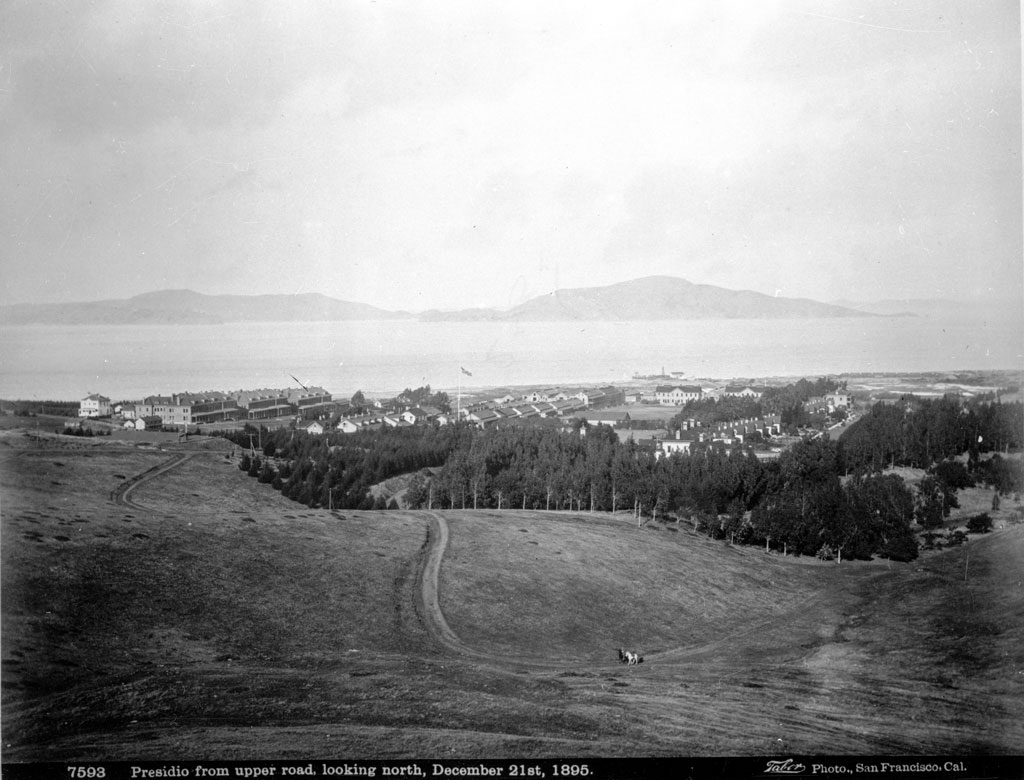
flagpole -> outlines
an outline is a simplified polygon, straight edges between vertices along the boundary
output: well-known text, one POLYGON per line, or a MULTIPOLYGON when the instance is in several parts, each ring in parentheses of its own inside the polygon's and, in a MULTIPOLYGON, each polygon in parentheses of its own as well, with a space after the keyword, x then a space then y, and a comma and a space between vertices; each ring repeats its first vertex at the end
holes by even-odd
POLYGON ((468 377, 473 375, 460 365, 460 369, 458 377, 457 407, 457 423, 461 418, 461 378, 462 374, 466 374, 468 377))

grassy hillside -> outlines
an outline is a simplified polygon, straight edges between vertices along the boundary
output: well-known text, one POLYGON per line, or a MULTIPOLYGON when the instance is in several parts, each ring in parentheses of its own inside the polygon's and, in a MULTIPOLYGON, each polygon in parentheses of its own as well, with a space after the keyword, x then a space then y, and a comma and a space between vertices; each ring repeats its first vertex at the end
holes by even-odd
POLYGON ((439 757, 835 753, 1011 752, 1024 741, 1021 691, 1024 525, 905 566, 881 562, 836 565, 736 549, 670 526, 635 526, 626 516, 531 512, 332 512, 302 508, 243 474, 216 442, 191 441, 187 450, 130 447, 115 441, 34 440, 13 431, 0 435, 4 719, 2 725, 5 761, 78 759, 439 757), (617 646, 641 651, 646 663, 628 668, 615 662, 617 646), (425 587, 431 559, 439 560, 438 607, 425 587), (452 637, 438 633, 437 614, 446 620, 452 637))
POLYGON ((788 611, 822 580, 823 571, 814 561, 783 560, 751 548, 730 547, 692 532, 687 526, 648 524, 639 529, 627 513, 618 516, 493 510, 448 513, 453 536, 442 573, 442 606, 454 631, 470 645, 508 654, 540 652, 547 656, 585 663, 605 663, 619 646, 639 651, 652 660, 672 649, 701 646, 730 632, 738 624, 769 619, 788 611))

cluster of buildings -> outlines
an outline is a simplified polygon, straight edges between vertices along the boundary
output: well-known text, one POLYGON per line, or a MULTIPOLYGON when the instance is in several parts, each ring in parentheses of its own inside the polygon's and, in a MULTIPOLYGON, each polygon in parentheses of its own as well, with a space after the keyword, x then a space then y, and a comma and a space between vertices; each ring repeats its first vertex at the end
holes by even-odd
POLYGON ((852 409, 854 404, 852 395, 845 392, 835 392, 824 395, 824 397, 808 399, 804 404, 804 408, 811 413, 830 413, 834 412, 838 409, 852 409))
POLYGON ((727 385, 723 388, 706 390, 698 385, 660 385, 655 387, 654 396, 656 404, 670 406, 682 406, 691 401, 698 401, 711 398, 716 399, 724 397, 737 397, 757 400, 761 398, 763 391, 748 385, 727 385))
POLYGON ((761 418, 753 418, 719 423, 709 426, 700 426, 693 418, 685 421, 682 428, 676 431, 674 438, 667 438, 658 442, 658 455, 669 455, 676 452, 689 453, 694 443, 722 443, 726 445, 740 445, 757 436, 764 440, 781 435, 781 415, 768 415, 761 418))
POLYGON ((563 390, 556 388, 533 390, 521 396, 515 396, 510 393, 489 401, 476 401, 457 408, 449 414, 430 407, 416 407, 402 411, 378 412, 342 418, 336 429, 346 433, 386 426, 399 427, 427 422, 449 423, 459 419, 470 422, 483 429, 504 421, 516 421, 537 418, 569 418, 580 410, 597 409, 626 403, 626 393, 621 389, 609 386, 604 388, 563 390))
MULTIPOLYGON (((547 418, 584 420, 590 425, 630 426, 629 412, 607 408, 651 402, 661 406, 683 406, 689 401, 725 397, 760 398, 763 391, 745 384, 706 389, 699 385, 657 385, 652 395, 611 386, 577 389, 552 388, 533 390, 518 396, 508 393, 498 398, 461 404, 452 412, 425 405, 413 406, 377 401, 361 413, 349 414, 348 402, 336 402, 324 388, 238 390, 229 392, 211 391, 147 397, 138 402, 114 404, 107 397, 92 393, 80 402, 79 416, 84 418, 116 416, 123 420, 124 427, 140 430, 186 427, 228 421, 252 422, 287 417, 311 421, 302 428, 312 434, 323 434, 333 425, 326 419, 342 414, 334 429, 344 433, 386 427, 404 427, 432 423, 444 425, 461 419, 484 429, 500 422, 547 418)), ((656 445, 660 453, 685 452, 696 442, 742 443, 756 433, 765 438, 780 434, 781 420, 777 414, 757 419, 747 419, 703 427, 690 419, 673 438, 657 438, 656 445)), ((842 391, 806 402, 808 410, 832 411, 853 406, 853 397, 842 391)))
MULTIPOLYGON (((443 425, 454 421, 456 416, 431 406, 415 406, 401 410, 379 411, 344 417, 338 422, 336 429, 343 433, 354 433, 360 430, 371 430, 384 427, 410 427, 415 425, 436 422, 443 425)), ((304 428, 308 433, 321 434, 326 430, 320 422, 314 422, 304 428)))
POLYGON ((303 417, 315 417, 334 408, 331 394, 320 387, 297 389, 276 389, 242 390, 229 392, 211 391, 147 397, 139 402, 112 404, 110 398, 97 394, 90 394, 80 402, 79 417, 85 418, 119 416, 124 422, 124 426, 141 430, 191 426, 227 421, 254 421, 292 415, 303 417))
POLYGON ((466 419, 483 428, 503 420, 518 420, 534 418, 565 418, 572 417, 581 410, 595 410, 626 403, 626 395, 623 389, 607 386, 596 389, 577 389, 565 390, 553 388, 532 391, 518 398, 509 393, 492 401, 476 404, 467 409, 466 419))

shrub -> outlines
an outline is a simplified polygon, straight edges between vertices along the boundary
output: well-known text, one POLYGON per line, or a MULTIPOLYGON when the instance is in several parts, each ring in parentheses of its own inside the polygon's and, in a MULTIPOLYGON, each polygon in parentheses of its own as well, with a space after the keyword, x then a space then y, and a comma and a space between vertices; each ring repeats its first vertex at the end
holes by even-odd
POLYGON ((991 531, 993 527, 993 522, 990 516, 986 513, 982 513, 974 516, 969 519, 967 523, 967 529, 969 533, 987 533, 991 531))
POLYGON ((900 562, 908 562, 914 560, 918 557, 919 551, 917 541, 911 532, 904 534, 900 534, 890 539, 883 545, 879 551, 879 556, 900 562))
POLYGON ((968 538, 964 532, 958 529, 947 534, 945 538, 948 546, 956 546, 964 543, 968 538))

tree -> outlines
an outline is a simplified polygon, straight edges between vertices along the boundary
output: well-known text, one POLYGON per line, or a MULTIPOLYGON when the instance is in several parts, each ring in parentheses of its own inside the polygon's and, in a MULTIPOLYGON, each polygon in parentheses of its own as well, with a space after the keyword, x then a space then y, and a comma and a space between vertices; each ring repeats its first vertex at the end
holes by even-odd
POLYGON ((417 472, 410 480, 405 493, 405 504, 410 509, 418 509, 429 508, 430 498, 430 487, 427 476, 422 472, 417 472))
POLYGON ((429 400, 429 405, 434 407, 445 413, 451 413, 451 405, 449 395, 443 391, 439 391, 432 396, 429 400))
POLYGON ((269 461, 264 461, 258 473, 257 478, 260 483, 268 484, 273 482, 276 475, 276 472, 269 461))
POLYGON ((915 509, 915 517, 920 525, 927 530, 941 527, 944 516, 948 515, 948 509, 944 506, 943 493, 939 480, 934 477, 925 476, 918 485, 918 491, 915 509))
POLYGON ((874 474, 866 477, 856 476, 848 482, 845 488, 850 512, 861 529, 868 553, 874 553, 893 560, 908 561, 917 557, 917 544, 911 525, 915 512, 914 496, 900 476, 893 474, 882 475, 874 474))
POLYGON ((974 487, 975 482, 964 465, 956 461, 949 460, 945 460, 934 465, 929 471, 950 488, 957 490, 974 487))

